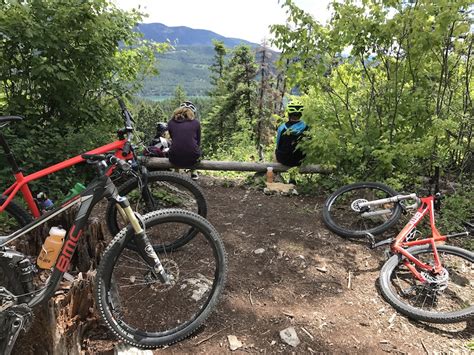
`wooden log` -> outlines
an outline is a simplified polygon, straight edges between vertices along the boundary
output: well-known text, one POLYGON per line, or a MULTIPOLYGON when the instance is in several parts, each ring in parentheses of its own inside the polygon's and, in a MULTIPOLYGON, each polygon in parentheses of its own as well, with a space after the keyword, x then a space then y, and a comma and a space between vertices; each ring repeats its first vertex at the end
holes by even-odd
MULTIPOLYGON (((239 171, 262 172, 266 172, 267 167, 273 167, 273 172, 284 172, 292 168, 276 162, 250 162, 228 161, 220 161, 202 160, 191 168, 201 170, 239 171)), ((140 161, 151 170, 157 169, 178 168, 171 164, 167 158, 147 157, 139 157, 140 161)), ((314 173, 327 174, 331 172, 330 169, 326 169, 318 165, 306 165, 299 168, 299 173, 314 173)))

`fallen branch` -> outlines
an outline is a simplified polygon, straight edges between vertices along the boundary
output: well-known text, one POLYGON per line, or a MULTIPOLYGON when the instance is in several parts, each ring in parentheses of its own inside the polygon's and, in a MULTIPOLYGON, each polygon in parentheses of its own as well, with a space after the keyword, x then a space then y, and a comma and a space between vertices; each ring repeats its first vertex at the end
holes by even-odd
POLYGON ((209 340, 213 337, 218 334, 224 330, 228 328, 229 327, 224 327, 226 328, 223 328, 207 337, 208 338, 203 339, 200 341, 194 344, 194 346, 198 346, 203 343, 209 340))
POLYGON ((420 340, 421 343, 424 350, 426 354, 429 354, 429 352, 426 347, 422 340, 420 340))

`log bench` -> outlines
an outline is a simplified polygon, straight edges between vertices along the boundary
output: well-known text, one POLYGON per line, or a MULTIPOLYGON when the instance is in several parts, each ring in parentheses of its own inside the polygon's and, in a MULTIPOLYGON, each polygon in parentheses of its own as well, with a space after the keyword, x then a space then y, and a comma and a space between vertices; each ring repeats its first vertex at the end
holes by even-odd
MULTIPOLYGON (((284 172, 292 168, 276 162, 250 162, 228 161, 224 161, 202 160, 191 168, 201 170, 237 171, 258 172, 266 172, 268 167, 272 167, 274 172, 284 172)), ((168 158, 147 157, 143 156, 139 158, 140 162, 146 166, 150 170, 173 168, 178 168, 171 164, 168 158)), ((332 170, 324 168, 319 165, 304 165, 299 168, 299 173, 313 173, 328 174, 332 170)))

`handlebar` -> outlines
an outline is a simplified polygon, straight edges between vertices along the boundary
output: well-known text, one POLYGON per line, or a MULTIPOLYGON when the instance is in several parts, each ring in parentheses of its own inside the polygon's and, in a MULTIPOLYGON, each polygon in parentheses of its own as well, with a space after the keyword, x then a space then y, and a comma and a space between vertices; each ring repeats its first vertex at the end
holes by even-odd
POLYGON ((124 101, 120 98, 117 99, 123 114, 125 121, 125 128, 128 130, 133 130, 133 126, 132 121, 133 123, 135 122, 130 113, 125 105, 124 101))
POLYGON ((111 154, 82 154, 81 157, 89 162, 94 163, 105 162, 103 163, 107 166, 111 165, 115 165, 119 168, 118 169, 124 172, 127 172, 131 170, 131 165, 125 161, 111 154))
POLYGON ((133 118, 125 105, 124 101, 120 98, 117 99, 117 100, 122 111, 122 114, 124 118, 125 127, 123 130, 119 131, 119 135, 122 134, 126 133, 127 135, 127 141, 124 145, 123 150, 121 155, 125 157, 128 156, 131 151, 132 148, 131 143, 133 128, 133 126, 132 122, 134 123, 135 122, 133 118))

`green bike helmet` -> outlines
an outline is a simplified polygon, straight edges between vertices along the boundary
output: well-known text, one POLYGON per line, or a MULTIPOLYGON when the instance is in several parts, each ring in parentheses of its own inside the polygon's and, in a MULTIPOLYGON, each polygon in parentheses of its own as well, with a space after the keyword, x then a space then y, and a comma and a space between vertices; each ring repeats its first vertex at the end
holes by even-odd
POLYGON ((302 102, 301 102, 297 99, 293 99, 287 106, 287 110, 288 114, 295 113, 302 113, 304 109, 304 106, 302 102))

